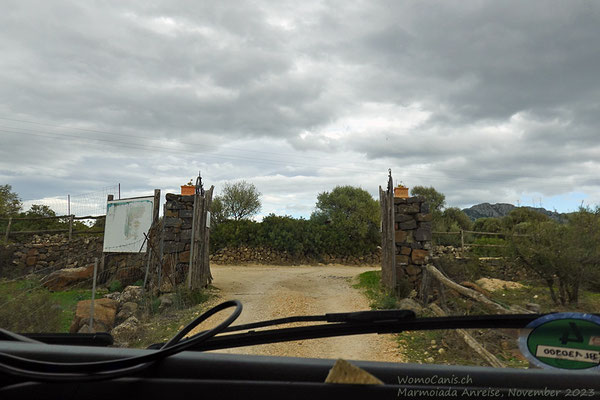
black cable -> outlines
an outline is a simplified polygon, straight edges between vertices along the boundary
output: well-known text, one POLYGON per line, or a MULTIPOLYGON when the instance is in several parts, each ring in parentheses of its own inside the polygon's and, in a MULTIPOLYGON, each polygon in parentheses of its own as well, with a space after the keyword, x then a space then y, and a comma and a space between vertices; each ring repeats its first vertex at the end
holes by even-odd
POLYGON ((0 352, 0 371, 18 378, 47 382, 76 382, 101 380, 127 376, 138 372, 165 358, 200 344, 224 330, 239 317, 242 310, 242 304, 237 300, 230 300, 214 307, 196 318, 171 340, 159 350, 150 354, 122 359, 91 362, 67 363, 49 362, 29 359, 0 352), (188 332, 213 315, 229 307, 235 307, 234 311, 222 322, 214 328, 199 333, 185 341, 179 342, 182 336, 181 332, 188 332))

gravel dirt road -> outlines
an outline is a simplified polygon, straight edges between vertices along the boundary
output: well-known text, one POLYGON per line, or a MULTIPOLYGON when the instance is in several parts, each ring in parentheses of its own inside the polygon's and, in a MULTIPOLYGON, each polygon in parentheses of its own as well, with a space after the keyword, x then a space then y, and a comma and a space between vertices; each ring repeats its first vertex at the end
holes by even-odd
MULTIPOLYGON (((240 299, 245 309, 234 325, 288 316, 369 310, 369 302, 359 290, 352 287, 357 274, 377 268, 333 265, 323 266, 218 266, 210 266, 214 279, 213 284, 218 290, 218 297, 210 302, 214 304, 231 299, 240 299)), ((339 358, 359 360, 402 362, 402 356, 391 335, 370 334, 330 338, 288 342, 223 350, 218 351, 229 353, 322 358, 339 358)), ((218 322, 209 320, 194 331, 202 330, 218 322)), ((292 324, 286 326, 298 326, 303 324, 292 324)))

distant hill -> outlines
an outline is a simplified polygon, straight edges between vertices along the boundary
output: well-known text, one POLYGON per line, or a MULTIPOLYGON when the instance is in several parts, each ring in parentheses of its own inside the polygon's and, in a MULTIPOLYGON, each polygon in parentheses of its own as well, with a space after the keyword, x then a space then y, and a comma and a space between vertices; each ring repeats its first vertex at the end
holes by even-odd
MULTIPOLYGON (((486 203, 482 203, 462 210, 471 220, 475 220, 479 218, 491 217, 498 218, 508 215, 516 206, 506 203, 500 203, 494 204, 486 203)), ((564 219, 562 214, 544 209, 544 208, 527 207, 526 208, 542 213, 559 222, 564 219)))

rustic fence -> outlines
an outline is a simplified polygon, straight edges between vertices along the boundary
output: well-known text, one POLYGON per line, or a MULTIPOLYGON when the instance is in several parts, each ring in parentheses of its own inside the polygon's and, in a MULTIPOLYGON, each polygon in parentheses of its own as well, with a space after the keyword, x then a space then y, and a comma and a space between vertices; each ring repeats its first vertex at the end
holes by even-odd
POLYGON ((0 221, 8 221, 6 230, 0 232, 0 234, 4 239, 4 244, 8 244, 10 236, 19 235, 49 234, 68 233, 68 239, 71 240, 73 235, 82 234, 103 234, 104 230, 95 229, 85 230, 73 230, 74 222, 80 220, 91 220, 104 219, 106 215, 98 216, 87 216, 77 217, 74 215, 64 215, 60 216, 40 217, 6 217, 0 218, 0 221), (66 227, 62 229, 22 230, 17 230, 11 229, 14 222, 23 221, 57 220, 61 220, 62 219, 66 221, 66 227))

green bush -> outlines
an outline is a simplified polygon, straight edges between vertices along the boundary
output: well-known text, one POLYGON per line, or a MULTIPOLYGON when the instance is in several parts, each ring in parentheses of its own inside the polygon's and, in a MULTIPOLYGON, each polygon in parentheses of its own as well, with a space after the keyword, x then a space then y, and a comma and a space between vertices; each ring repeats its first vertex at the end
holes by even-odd
MULTIPOLYGON (((481 247, 475 246, 471 248, 470 253, 476 256, 481 257, 501 257, 506 256, 507 252, 505 247, 481 247)), ((488 245, 506 246, 506 242, 503 238, 491 237, 481 237, 474 240, 469 243, 488 245)))
POLYGON ((109 289, 109 292, 119 292, 123 290, 123 288, 122 283, 118 280, 112 280, 114 281, 110 282, 108 289, 109 289))
POLYGON ((23 289, 13 285, 12 287, 4 288, 0 294, 0 323, 0 327, 15 332, 34 332, 38 333, 45 332, 56 332, 60 331, 62 309, 58 302, 53 301, 49 293, 45 291, 37 291, 28 293, 24 295, 23 289))
POLYGON ((434 265, 444 273, 451 279, 456 282, 469 281, 474 281, 482 277, 482 268, 478 259, 476 258, 471 258, 457 259, 448 255, 435 259, 434 265))
POLYGON ((232 221, 226 221, 217 225, 211 233, 211 252, 227 247, 232 248, 244 246, 251 247, 264 247, 298 256, 317 259, 326 254, 338 256, 359 256, 373 253, 382 242, 378 232, 371 232, 362 240, 355 239, 348 230, 343 227, 325 223, 317 220, 296 219, 288 216, 278 216, 271 214, 263 219, 260 223, 248 220, 232 221))
POLYGON ((207 292, 201 289, 195 289, 179 288, 176 292, 174 303, 175 307, 182 309, 188 308, 202 303, 208 300, 210 296, 207 292))

